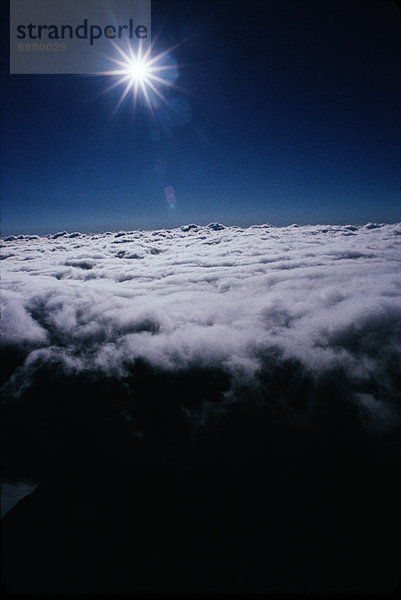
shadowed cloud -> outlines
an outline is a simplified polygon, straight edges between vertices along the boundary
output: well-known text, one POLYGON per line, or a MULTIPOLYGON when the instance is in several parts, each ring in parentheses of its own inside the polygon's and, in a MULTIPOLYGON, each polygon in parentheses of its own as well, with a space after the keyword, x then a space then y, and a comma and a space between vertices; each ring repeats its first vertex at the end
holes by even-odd
POLYGON ((276 227, 266 225, 244 229, 213 224, 206 227, 193 225, 166 231, 90 235, 80 234, 4 240, 7 258, 3 263, 2 386, 2 474, 5 481, 38 481, 39 487, 4 516, 5 577, 11 590, 26 593, 210 592, 233 593, 390 591, 396 580, 399 484, 394 475, 399 465, 401 331, 399 225, 276 227), (124 240, 124 251, 115 251, 116 240, 124 240), (138 254, 142 261, 124 260, 138 254))

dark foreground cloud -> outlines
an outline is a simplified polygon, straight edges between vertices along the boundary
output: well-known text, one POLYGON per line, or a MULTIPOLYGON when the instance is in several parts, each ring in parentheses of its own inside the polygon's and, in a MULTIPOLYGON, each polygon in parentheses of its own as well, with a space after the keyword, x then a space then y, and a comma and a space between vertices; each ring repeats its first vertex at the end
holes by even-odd
POLYGON ((394 543, 401 526, 396 506, 401 498, 396 472, 400 465, 401 314, 400 225, 227 228, 215 224, 149 232, 138 231, 92 235, 60 233, 46 238, 21 236, 3 241, 2 317, 3 479, 40 482, 38 489, 5 516, 6 579, 15 591, 110 592, 344 592, 391 591, 397 583, 399 554, 394 543), (51 561, 52 569, 40 567, 51 561))

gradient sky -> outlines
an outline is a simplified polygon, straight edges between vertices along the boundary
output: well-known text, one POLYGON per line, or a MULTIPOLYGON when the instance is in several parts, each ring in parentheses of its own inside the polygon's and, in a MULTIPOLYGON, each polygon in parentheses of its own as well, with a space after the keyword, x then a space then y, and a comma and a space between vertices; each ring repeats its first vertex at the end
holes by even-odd
POLYGON ((179 91, 171 88, 164 92, 169 104, 156 110, 156 123, 144 105, 139 105, 135 113, 128 97, 112 118, 122 87, 102 93, 111 82, 105 77, 61 75, 9 75, 8 34, 2 36, 2 233, 46 233, 60 230, 99 231, 104 230, 171 227, 193 222, 204 224, 214 221, 242 226, 268 222, 274 224, 396 222, 400 220, 399 172, 400 144, 399 7, 391 1, 357 1, 216 0, 152 0, 152 34, 158 36, 155 53, 180 42, 169 58, 177 63, 179 91), (169 208, 163 191, 171 185, 176 193, 176 208, 169 208))

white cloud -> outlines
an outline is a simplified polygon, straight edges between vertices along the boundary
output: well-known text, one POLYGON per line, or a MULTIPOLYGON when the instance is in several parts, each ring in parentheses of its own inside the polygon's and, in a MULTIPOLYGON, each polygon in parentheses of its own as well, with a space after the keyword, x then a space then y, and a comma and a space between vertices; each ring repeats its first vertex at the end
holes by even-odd
POLYGON ((172 230, 108 233, 96 235, 63 232, 45 237, 29 236, 11 236, 3 241, 2 282, 2 341, 9 347, 24 348, 25 358, 12 382, 18 388, 31 371, 39 355, 44 362, 51 356, 64 363, 66 369, 103 371, 122 374, 141 357, 153 366, 171 370, 184 369, 195 364, 222 368, 234 377, 256 378, 263 367, 263 357, 275 355, 278 361, 295 359, 312 378, 340 368, 355 398, 370 398, 370 388, 374 386, 375 408, 396 411, 393 405, 397 395, 394 363, 401 364, 401 278, 400 225, 274 227, 267 225, 245 228, 193 225, 172 230))

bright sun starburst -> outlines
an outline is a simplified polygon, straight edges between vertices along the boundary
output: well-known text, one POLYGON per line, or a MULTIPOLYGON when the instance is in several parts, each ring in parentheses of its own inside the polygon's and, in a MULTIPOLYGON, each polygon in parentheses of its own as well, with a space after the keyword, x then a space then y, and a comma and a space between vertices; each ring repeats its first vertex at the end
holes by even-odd
POLYGON ((166 50, 151 59, 151 44, 143 53, 141 39, 136 53, 127 39, 126 50, 110 39, 119 57, 106 57, 115 64, 117 68, 97 73, 118 79, 108 87, 105 92, 119 86, 124 86, 123 91, 113 113, 117 112, 125 98, 131 93, 133 98, 134 109, 140 94, 143 98, 148 108, 153 112, 155 101, 161 101, 167 104, 167 100, 159 89, 163 87, 172 86, 177 87, 174 82, 177 75, 177 65, 172 60, 168 60, 172 48, 166 50))
POLYGON ((147 65, 144 61, 136 60, 131 63, 131 64, 129 68, 130 75, 134 82, 137 81, 141 82, 146 80, 147 70, 147 65))

